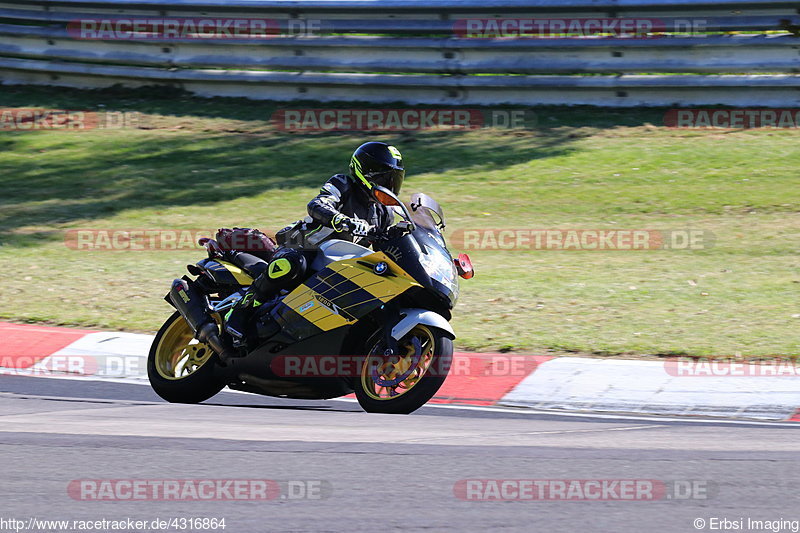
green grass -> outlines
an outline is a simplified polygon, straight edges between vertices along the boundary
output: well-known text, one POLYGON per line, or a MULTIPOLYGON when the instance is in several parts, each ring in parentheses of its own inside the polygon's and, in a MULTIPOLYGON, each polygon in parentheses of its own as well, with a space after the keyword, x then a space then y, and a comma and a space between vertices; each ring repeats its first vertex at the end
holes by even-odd
MULTIPOLYGON (((185 273, 185 265, 202 257, 200 251, 75 251, 64 245, 64 231, 73 228, 209 228, 242 224, 274 230, 304 215, 305 205, 328 175, 344 170, 353 147, 373 137, 399 146, 409 169, 404 193, 423 190, 442 202, 451 231, 468 228, 699 229, 714 232, 714 247, 691 251, 471 251, 477 277, 462 283, 462 295, 453 320, 459 349, 638 356, 653 355, 796 355, 800 349, 800 258, 800 131, 690 131, 661 128, 665 109, 619 110, 583 108, 540 108, 536 125, 530 129, 422 132, 403 134, 289 134, 276 131, 268 121, 278 104, 231 99, 195 100, 179 93, 64 90, 2 87, 0 106, 137 111, 145 114, 147 128, 80 132, 0 132, 0 263, 4 269, 0 293, 0 319, 154 332, 170 310, 162 297, 172 279, 185 273)), ((324 107, 307 101, 284 107, 324 107)))

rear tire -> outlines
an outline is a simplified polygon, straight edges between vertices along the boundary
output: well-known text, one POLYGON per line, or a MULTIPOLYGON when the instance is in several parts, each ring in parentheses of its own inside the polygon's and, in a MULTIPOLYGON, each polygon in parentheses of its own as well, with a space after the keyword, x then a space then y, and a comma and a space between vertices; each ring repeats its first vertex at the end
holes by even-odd
MULTIPOLYGON (((362 366, 361 375, 354 380, 354 390, 359 403, 367 413, 409 414, 426 404, 436 393, 444 382, 452 364, 453 344, 449 334, 441 330, 422 325, 418 325, 400 340, 401 347, 411 337, 417 336, 418 339, 428 338, 431 346, 422 345, 423 355, 417 367, 421 368, 424 361, 426 352, 430 351, 431 357, 421 376, 409 387, 405 389, 399 387, 393 392, 402 391, 395 396, 391 396, 390 387, 381 387, 375 379, 375 372, 371 371, 370 361, 374 352, 382 350, 382 340, 376 344, 367 343, 368 347, 372 346, 370 353, 362 366)), ((408 379, 413 379, 414 371, 408 379)))
POLYGON ((193 332, 180 313, 176 312, 162 325, 155 338, 149 353, 147 365, 148 377, 153 390, 162 398, 171 403, 185 403, 190 404, 199 403, 213 397, 226 385, 214 375, 214 368, 219 360, 218 355, 205 345, 193 341, 193 332))

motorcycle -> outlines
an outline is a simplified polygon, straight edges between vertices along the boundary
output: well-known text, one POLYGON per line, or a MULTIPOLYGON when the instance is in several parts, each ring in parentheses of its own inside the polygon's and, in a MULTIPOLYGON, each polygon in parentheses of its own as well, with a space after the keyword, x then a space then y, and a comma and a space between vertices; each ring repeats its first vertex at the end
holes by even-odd
POLYGON ((351 242, 333 239, 321 243, 308 267, 309 276, 298 287, 258 306, 247 345, 234 357, 224 356, 226 348, 225 314, 241 299, 257 274, 236 263, 213 238, 200 239, 209 256, 187 267, 192 276, 175 280, 165 300, 177 309, 157 332, 148 357, 148 376, 154 392, 171 403, 199 403, 212 397, 225 387, 263 395, 299 399, 329 399, 353 393, 366 412, 409 414, 428 402, 441 387, 451 367, 455 334, 449 322, 459 294, 459 278, 470 279, 475 273, 466 253, 453 259, 443 237, 445 221, 441 206, 427 194, 415 193, 407 206, 390 191, 376 185, 372 195, 403 219, 384 234, 375 236, 372 250, 351 242))

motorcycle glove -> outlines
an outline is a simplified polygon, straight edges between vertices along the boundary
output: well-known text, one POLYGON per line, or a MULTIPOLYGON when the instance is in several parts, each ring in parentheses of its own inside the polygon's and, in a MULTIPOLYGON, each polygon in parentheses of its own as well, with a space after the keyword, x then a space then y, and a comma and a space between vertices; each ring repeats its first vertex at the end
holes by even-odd
POLYGON ((374 227, 365 221, 360 219, 348 217, 338 213, 332 220, 331 225, 336 232, 347 232, 355 236, 363 237, 367 237, 374 231, 374 227))

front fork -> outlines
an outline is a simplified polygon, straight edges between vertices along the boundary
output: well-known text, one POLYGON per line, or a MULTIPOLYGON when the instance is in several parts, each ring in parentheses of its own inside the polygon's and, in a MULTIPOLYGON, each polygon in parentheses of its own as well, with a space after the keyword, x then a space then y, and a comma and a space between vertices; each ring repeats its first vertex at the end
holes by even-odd
POLYGON ((384 304, 381 308, 381 317, 383 324, 383 330, 384 340, 386 348, 383 355, 386 356, 390 356, 399 354, 399 346, 397 341, 392 335, 392 330, 395 324, 399 322, 401 316, 396 306, 389 304, 384 304))

